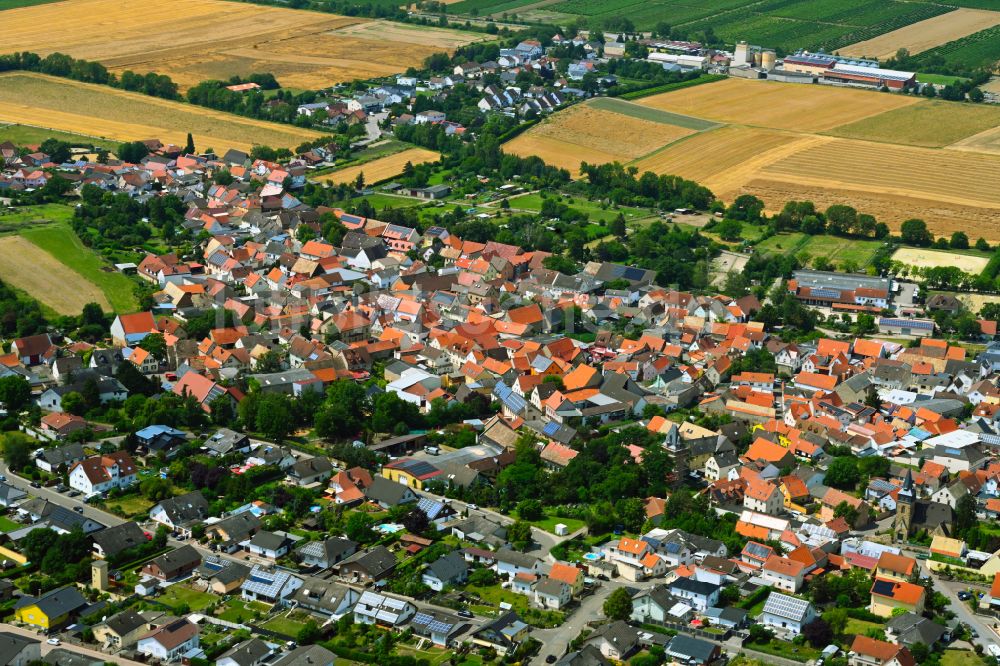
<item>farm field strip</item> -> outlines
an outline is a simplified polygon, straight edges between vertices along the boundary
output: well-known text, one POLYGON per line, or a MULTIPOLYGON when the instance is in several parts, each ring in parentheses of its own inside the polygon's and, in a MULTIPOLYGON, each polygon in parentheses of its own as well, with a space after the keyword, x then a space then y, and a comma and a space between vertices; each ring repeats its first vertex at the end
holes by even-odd
POLYGON ((1000 126, 998 126, 966 138, 949 145, 947 149, 962 151, 979 152, 991 154, 1000 155, 1000 126))
POLYGON ((965 205, 1000 208, 1000 190, 995 186, 1000 180, 1000 157, 917 148, 850 140, 831 140, 809 147, 772 164, 762 171, 763 176, 787 178, 795 182, 810 185, 828 184, 832 187, 845 187, 857 190, 918 196, 965 205))
POLYGON ((839 186, 834 182, 810 184, 786 178, 759 176, 744 185, 740 191, 760 197, 765 203, 769 211, 777 213, 788 200, 809 200, 820 210, 836 204, 852 206, 860 212, 871 214, 897 231, 903 221, 913 218, 925 219, 933 234, 947 236, 956 231, 963 231, 973 238, 982 237, 991 242, 1000 241, 1000 213, 997 209, 940 200, 931 195, 923 196, 911 193, 901 194, 876 190, 865 191, 849 186, 839 186))
POLYGON ((156 138, 183 146, 188 132, 193 134, 198 145, 223 150, 229 148, 248 150, 256 143, 277 147, 294 147, 302 142, 322 137, 321 132, 236 116, 201 107, 154 98, 113 88, 31 73, 18 72, 0 75, 0 120, 15 123, 28 123, 73 133, 94 134, 122 141, 156 138))
POLYGON ((488 37, 482 34, 380 21, 219 0, 177 0, 168 4, 149 0, 74 0, 13 10, 4 14, 5 51, 29 50, 45 54, 54 51, 101 62, 117 73, 126 69, 167 74, 183 88, 210 78, 221 79, 263 71, 272 72, 285 86, 315 89, 353 78, 387 74, 404 70, 432 53, 488 37), (95 30, 105 32, 105 38, 94 39, 95 30))
POLYGON ((699 118, 675 113, 615 98, 599 97, 587 102, 590 107, 601 110, 609 111, 649 121, 663 123, 698 131, 708 130, 718 126, 720 124, 699 118))
POLYGON ((651 171, 658 174, 671 174, 694 180, 710 188, 719 196, 726 198, 766 165, 808 145, 826 140, 822 137, 806 136, 766 129, 729 126, 698 134, 641 158, 632 163, 640 172, 651 171))
POLYGON ((796 85, 732 78, 652 96, 637 101, 640 105, 671 112, 720 122, 810 132, 823 131, 894 109, 918 103, 919 99, 895 95, 875 95, 871 91, 821 86, 796 85))
POLYGON ((318 180, 337 184, 354 182, 359 173, 363 173, 366 183, 371 184, 390 179, 401 174, 406 163, 418 164, 438 160, 440 156, 436 152, 420 148, 412 148, 407 150, 333 172, 318 180))
POLYGON ((78 315, 85 303, 96 302, 106 311, 112 310, 110 304, 101 289, 59 261, 51 254, 20 235, 0 236, 0 254, 4 257, 0 264, 0 279, 29 294, 60 314, 78 315))
POLYGON ((1000 11, 960 8, 953 11, 930 18, 898 29, 873 38, 843 47, 839 51, 842 55, 862 57, 873 57, 884 60, 895 55, 898 49, 905 48, 914 55, 994 26, 1000 24, 1000 11))
POLYGON ((918 66, 922 63, 932 63, 940 59, 947 64, 955 64, 969 69, 986 68, 996 73, 1000 68, 1000 24, 930 49, 919 54, 916 61, 918 66))
POLYGON ((534 154, 555 165, 577 172, 581 162, 600 164, 613 161, 626 162, 648 153, 651 147, 667 145, 692 134, 695 130, 670 122, 678 120, 669 114, 661 116, 658 111, 649 112, 642 107, 625 102, 610 105, 616 110, 607 110, 608 104, 599 105, 588 102, 573 107, 546 119, 506 144, 505 151, 524 156, 534 154), (636 108, 629 115, 616 111, 623 105, 636 108))
MULTIPOLYGON (((902 107, 835 128, 828 133, 842 137, 926 147, 944 147, 963 140, 972 139, 984 132, 1000 126, 1000 108, 986 104, 973 105, 923 99, 920 103, 902 107)), ((970 146, 975 146, 977 142, 971 141, 970 146)))

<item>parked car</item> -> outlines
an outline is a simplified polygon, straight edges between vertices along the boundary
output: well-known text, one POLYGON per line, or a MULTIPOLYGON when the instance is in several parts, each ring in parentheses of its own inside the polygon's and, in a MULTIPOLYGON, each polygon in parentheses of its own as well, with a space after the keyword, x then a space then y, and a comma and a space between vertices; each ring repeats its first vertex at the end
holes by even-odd
POLYGON ((60 645, 60 640, 54 637, 52 638, 47 639, 46 643, 50 645, 56 646, 60 645))
POLYGON ((461 617, 466 618, 473 618, 474 614, 471 612, 467 610, 460 610, 456 613, 461 617))
POLYGON ((40 489, 42 486, 37 481, 33 481, 28 485, 33 488, 40 489))
POLYGON ((73 509, 76 512, 82 514, 84 510, 82 506, 74 506, 73 509))
POLYGON ((971 594, 965 591, 960 591, 957 595, 960 600, 963 601, 967 601, 971 599, 972 598, 971 594))

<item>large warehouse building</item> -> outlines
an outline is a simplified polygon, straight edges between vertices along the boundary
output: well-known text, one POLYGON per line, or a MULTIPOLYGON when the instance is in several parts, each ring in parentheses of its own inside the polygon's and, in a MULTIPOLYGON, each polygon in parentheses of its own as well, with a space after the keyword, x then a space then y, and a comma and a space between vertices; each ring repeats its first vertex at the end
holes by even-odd
POLYGON ((892 281, 888 278, 858 274, 848 274, 809 270, 800 270, 793 273, 793 278, 787 282, 788 290, 804 303, 811 305, 833 307, 839 304, 865 306, 881 309, 890 306, 892 291, 892 281))
POLYGON ((916 85, 916 74, 912 72, 867 67, 838 63, 830 69, 823 72, 822 76, 826 81, 869 86, 879 88, 884 86, 893 90, 900 90, 916 85))

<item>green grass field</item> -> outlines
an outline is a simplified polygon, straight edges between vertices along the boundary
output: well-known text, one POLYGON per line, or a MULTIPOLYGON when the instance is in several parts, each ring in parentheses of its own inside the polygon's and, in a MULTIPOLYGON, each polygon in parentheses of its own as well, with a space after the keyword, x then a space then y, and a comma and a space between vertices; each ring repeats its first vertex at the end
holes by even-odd
POLYGON ((269 620, 262 625, 266 629, 295 638, 308 621, 308 616, 302 613, 292 613, 291 616, 284 614, 280 615, 269 620))
POLYGON ((948 649, 943 652, 940 660, 941 666, 981 666, 985 663, 983 659, 971 651, 967 650, 948 649))
POLYGON ((211 593, 198 591, 180 583, 169 586, 162 596, 158 598, 158 601, 172 608, 176 611, 178 607, 185 604, 189 607, 191 611, 196 612, 203 610, 220 598, 216 595, 211 593))
POLYGON ((867 635, 867 632, 871 630, 884 630, 885 625, 853 618, 849 618, 845 626, 844 634, 851 635, 867 635))
POLYGON ((895 109, 836 128, 830 134, 849 138, 936 148, 945 146, 1000 125, 1000 109, 991 104, 973 104, 935 100, 930 100, 895 109))
POLYGON ((118 508, 127 516, 132 517, 148 513, 154 502, 138 495, 134 495, 115 499, 108 502, 109 508, 118 508))
POLYGON ((12 210, 0 209, 0 234, 13 233, 54 223, 68 223, 73 217, 73 208, 58 204, 42 204, 42 205, 17 208, 12 210))
POLYGON ((590 106, 597 109, 609 111, 648 121, 677 126, 698 131, 702 131, 718 127, 717 123, 689 116, 674 113, 640 105, 614 98, 600 97, 589 102, 590 106))
POLYGON ((22 7, 35 6, 33 5, 47 4, 59 0, 0 0, 0 11, 22 7))
POLYGON ((551 515, 547 515, 546 517, 540 520, 530 522, 533 526, 550 533, 555 534, 555 525, 560 524, 566 525, 567 530, 567 534, 571 534, 586 525, 584 521, 576 519, 559 517, 551 515))
POLYGON ((862 269, 870 262, 882 244, 878 241, 845 238, 827 235, 810 236, 799 232, 778 234, 757 243, 754 250, 766 255, 808 254, 812 258, 824 257, 838 265, 848 262, 855 264, 857 269, 862 269))
POLYGON ((115 312, 132 312, 139 308, 134 293, 132 280, 123 274, 116 272, 95 253, 85 246, 66 222, 61 221, 54 224, 19 230, 20 235, 51 254, 58 260, 96 285, 103 291, 115 312))
MULTIPOLYGON (((11 124, 0 126, 0 142, 10 141, 17 145, 40 144, 47 139, 52 138, 67 142, 75 146, 90 146, 103 147, 110 150, 117 146, 114 142, 61 131, 29 126, 25 125, 11 124)), ((0 0, 0 9, 2 9, 4 0, 0 0)))
POLYGON ((8 518, 4 516, 0 516, 0 532, 6 533, 18 529, 22 526, 8 518))
MULTIPOLYGON (((619 213, 623 213, 627 221, 637 220, 649 217, 653 214, 642 208, 623 206, 617 208, 611 207, 604 208, 598 203, 581 198, 567 197, 561 197, 560 201, 571 208, 587 214, 590 220, 603 223, 615 219, 619 213)), ((508 200, 512 209, 526 210, 533 212, 541 211, 543 199, 540 193, 533 193, 514 197, 508 200)))
POLYGON ((939 74, 925 73, 917 73, 917 81, 920 83, 926 83, 938 85, 948 85, 969 80, 963 77, 939 74))
POLYGON ((222 611, 217 613, 218 618, 231 622, 242 623, 250 621, 253 617, 255 612, 266 613, 270 607, 262 602, 248 602, 238 598, 233 598, 225 603, 222 611))

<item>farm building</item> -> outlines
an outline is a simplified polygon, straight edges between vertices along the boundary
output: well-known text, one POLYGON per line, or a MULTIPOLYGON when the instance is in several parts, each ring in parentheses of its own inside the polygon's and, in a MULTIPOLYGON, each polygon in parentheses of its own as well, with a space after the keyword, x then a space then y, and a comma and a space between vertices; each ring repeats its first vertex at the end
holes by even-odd
POLYGON ((880 334, 910 335, 920 337, 932 336, 936 324, 933 320, 927 319, 891 318, 879 318, 878 323, 878 329, 880 334))
POLYGON ((823 80, 828 82, 860 85, 880 88, 884 86, 890 89, 899 90, 911 87, 916 84, 916 74, 912 72, 869 67, 838 63, 833 68, 823 72, 823 80))
POLYGON ((839 304, 870 306, 881 308, 888 307, 891 297, 891 280, 887 278, 869 276, 861 274, 848 274, 809 270, 794 271, 793 279, 788 282, 788 290, 805 304, 830 307, 839 304))
POLYGON ((826 72, 834 68, 837 63, 837 59, 830 55, 822 54, 801 53, 784 57, 783 63, 783 69, 788 72, 821 76, 826 72))

